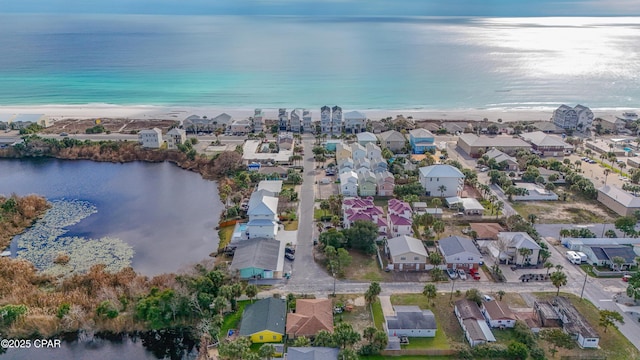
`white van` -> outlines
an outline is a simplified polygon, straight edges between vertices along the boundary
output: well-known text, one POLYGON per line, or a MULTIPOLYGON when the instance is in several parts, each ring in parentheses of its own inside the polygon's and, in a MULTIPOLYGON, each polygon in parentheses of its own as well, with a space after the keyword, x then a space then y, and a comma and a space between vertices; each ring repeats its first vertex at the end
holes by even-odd
POLYGON ((583 252, 576 252, 576 254, 580 257, 581 261, 581 263, 585 263, 588 262, 588 258, 586 254, 583 252))
POLYGON ((581 257, 574 251, 567 251, 566 253, 566 257, 571 263, 576 264, 581 264, 581 257))

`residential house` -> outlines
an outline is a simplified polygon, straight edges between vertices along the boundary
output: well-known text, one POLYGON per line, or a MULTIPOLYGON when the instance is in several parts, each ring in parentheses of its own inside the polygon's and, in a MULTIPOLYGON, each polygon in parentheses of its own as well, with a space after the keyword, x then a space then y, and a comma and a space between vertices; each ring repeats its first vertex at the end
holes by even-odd
POLYGON ((160 148, 163 143, 162 132, 159 128, 154 128, 152 129, 139 131, 138 136, 139 142, 143 148, 160 148))
POLYGON ((50 117, 43 114, 18 114, 11 117, 8 122, 13 129, 23 129, 27 127, 32 124, 35 124, 45 128, 50 127, 53 123, 50 117))
POLYGON ((461 202, 459 206, 459 210, 460 210, 466 215, 483 215, 485 210, 481 203, 477 199, 473 198, 461 198, 461 202))
POLYGON ((384 239, 387 235, 388 229, 388 224, 384 215, 384 211, 381 207, 374 204, 372 197, 363 198, 355 197, 345 198, 342 205, 343 213, 343 222, 344 228, 349 228, 353 222, 361 220, 362 221, 367 221, 375 224, 378 226, 379 236, 380 239, 384 239))
POLYGON ((434 313, 430 310, 423 310, 416 306, 394 306, 394 316, 385 316, 385 321, 384 326, 388 336, 399 337, 403 336, 415 338, 416 337, 435 337, 437 328, 434 313))
POLYGON ((377 192, 377 180, 374 173, 370 170, 366 168, 362 167, 357 170, 358 182, 358 191, 359 195, 364 197, 367 196, 375 196, 377 192))
POLYGON ((599 338, 598 334, 589 323, 587 319, 579 312, 567 298, 561 297, 555 297, 552 303, 554 309, 558 315, 564 332, 572 336, 577 342, 580 347, 585 348, 598 348, 599 338))
POLYGON ((357 169, 366 168, 367 170, 371 170, 371 161, 367 158, 360 158, 355 160, 354 161, 354 168, 357 169))
POLYGON ((257 133, 265 131, 264 126, 264 115, 262 109, 255 108, 254 112, 253 121, 253 127, 255 132, 257 133))
POLYGON ((633 246, 623 245, 592 245, 590 246, 582 246, 580 250, 586 254, 588 258, 588 262, 597 266, 608 266, 613 270, 623 270, 628 269, 632 266, 636 265, 635 259, 639 256, 634 251, 633 246), (623 259, 623 262, 618 266, 613 260, 617 257, 623 259))
POLYGON ((367 153, 367 158, 371 160, 374 159, 383 159, 382 154, 382 150, 374 143, 369 142, 365 145, 365 149, 367 153))
POLYGON ((495 342, 496 340, 485 320, 480 309, 476 303, 470 300, 464 299, 454 302, 454 312, 463 330, 466 339, 472 347, 490 342, 495 342))
POLYGON ((568 129, 573 130, 577 128, 578 122, 578 116, 575 109, 563 104, 559 108, 554 111, 552 118, 553 123, 558 126, 564 129, 568 129))
POLYGON ((386 251, 394 270, 403 271, 415 271, 426 270, 426 266, 428 254, 421 240, 415 238, 408 235, 400 235, 400 236, 389 238, 386 243, 386 251))
POLYGON ((231 123, 230 128, 230 133, 233 135, 241 136, 246 135, 253 131, 252 126, 252 122, 248 119, 244 119, 240 120, 236 120, 231 123))
POLYGON ((395 179, 392 173, 388 171, 384 171, 375 173, 376 177, 378 196, 392 196, 395 186, 395 179))
POLYGON ((249 200, 247 213, 249 217, 249 221, 247 224, 247 228, 248 238, 264 237, 274 239, 278 230, 278 218, 277 214, 278 202, 277 196, 268 190, 262 189, 253 192, 249 200))
POLYGON ((356 169, 354 162, 351 158, 346 158, 338 162, 338 172, 341 173, 349 171, 356 169))
POLYGON ((269 176, 267 180, 275 180, 277 179, 286 180, 288 176, 288 169, 281 166, 261 166, 259 170, 258 169, 258 173, 269 176))
POLYGON ((339 352, 339 348, 319 347, 288 347, 287 352, 285 358, 287 360, 338 360, 339 352))
POLYGON ((352 143, 351 146, 351 151, 353 160, 356 161, 360 159, 363 159, 367 157, 367 153, 366 148, 358 143, 352 143))
POLYGON ((357 134, 366 130, 366 117, 363 113, 356 111, 352 111, 344 114, 344 128, 346 133, 357 134))
POLYGON ((388 203, 388 213, 387 217, 389 228, 389 237, 396 237, 404 235, 412 236, 413 234, 412 226, 413 218, 412 220, 413 212, 409 204, 397 199, 391 199, 388 203))
POLYGON ((252 239, 242 240, 234 243, 235 249, 234 256, 229 269, 237 270, 241 279, 279 279, 283 276, 285 244, 279 240, 264 238, 250 238, 252 239))
POLYGON ((312 120, 312 115, 310 111, 306 109, 304 109, 302 114, 303 122, 303 132, 307 133, 311 133, 315 132, 315 125, 312 120))
POLYGON ((343 131, 343 119, 342 108, 336 105, 336 106, 332 107, 331 112, 331 133, 334 135, 340 135, 343 131))
POLYGON ((506 245, 506 247, 499 255, 501 260, 505 260, 507 264, 526 265, 537 265, 539 261, 539 255, 541 248, 526 232, 502 232, 498 234, 498 241, 501 243, 506 245), (524 256, 522 249, 527 249, 529 253, 524 256))
POLYGON ((278 197, 280 193, 282 190, 283 185, 283 181, 281 180, 263 180, 258 183, 256 190, 258 192, 263 190, 266 191, 269 196, 278 197))
POLYGON ((379 134, 387 130, 388 130, 388 128, 386 124, 380 121, 371 121, 369 127, 374 134, 379 134))
POLYGON ((425 190, 425 194, 428 196, 435 196, 448 197, 460 195, 464 185, 464 174, 458 169, 450 165, 440 164, 419 168, 419 180, 425 190))
POLYGON ((524 140, 510 136, 480 136, 470 133, 465 133, 458 136, 457 146, 470 156, 476 158, 480 157, 493 149, 498 149, 506 154, 513 155, 519 150, 529 150, 532 146, 524 140))
POLYGON ((410 205, 406 202, 396 199, 390 199, 388 202, 388 213, 391 214, 403 217, 407 219, 411 219, 413 215, 413 211, 410 205))
POLYGON ((516 158, 508 155, 501 151, 494 148, 485 153, 488 158, 490 163, 492 161, 499 165, 503 171, 512 171, 517 172, 519 166, 516 158))
POLYGON ((225 131, 229 128, 233 121, 233 119, 230 114, 225 113, 223 113, 211 119, 209 119, 209 132, 214 131, 221 129, 225 131))
POLYGON ((375 157, 369 160, 371 170, 375 173, 384 172, 388 171, 388 164, 386 160, 384 158, 380 157, 375 157))
POLYGON ((423 154, 431 150, 435 150, 434 138, 433 134, 429 131, 423 128, 419 128, 409 131, 409 140, 413 155, 414 154, 423 154))
POLYGON ((573 151, 573 146, 563 141, 563 139, 555 135, 547 134, 539 131, 535 132, 521 134, 522 139, 531 144, 534 153, 544 156, 562 156, 569 154, 573 151))
POLYGON ((387 148, 394 153, 401 153, 404 149, 406 145, 406 140, 405 136, 401 133, 395 130, 391 130, 379 134, 378 136, 382 148, 387 148))
POLYGON ((614 185, 606 185, 598 189, 597 200, 613 211, 622 216, 632 216, 636 211, 640 210, 640 198, 614 185))
POLYGON ((289 122, 290 131, 294 133, 300 133, 302 129, 302 111, 299 109, 295 109, 291 111, 289 122))
POLYGON ((592 111, 587 107, 579 104, 574 107, 577 115, 577 130, 584 131, 591 128, 594 119, 594 115, 592 111))
POLYGON ((450 268, 456 269, 460 268, 465 269, 478 269, 479 264, 483 262, 482 256, 473 242, 473 240, 469 238, 457 236, 451 236, 439 240, 437 246, 444 259, 444 263, 450 268))
POLYGON ((295 313, 288 313, 286 319, 286 334, 291 339, 301 336, 312 337, 316 335, 319 331, 324 330, 333 333, 333 308, 331 300, 327 299, 296 299, 295 313))
POLYGON ((282 342, 285 330, 286 301, 282 299, 271 297, 259 300, 252 304, 247 305, 243 313, 239 331, 239 335, 249 337, 253 343, 282 342))
POLYGON ((339 174, 340 186, 340 193, 344 196, 358 196, 358 176, 355 171, 350 170, 350 171, 343 172, 339 174))
POLYGON ((293 134, 288 132, 283 132, 285 133, 279 133, 278 136, 278 146, 280 150, 292 150, 294 146, 294 139, 293 134))
POLYGON ((187 140, 186 131, 183 129, 174 128, 170 130, 166 133, 167 148, 170 150, 174 150, 178 148, 178 145, 184 144, 187 140))
POLYGON ((323 134, 331 134, 332 129, 331 108, 325 105, 321 109, 321 118, 320 122, 321 132, 323 134))
POLYGON ((373 133, 369 132, 361 132, 356 135, 357 141, 357 143, 363 146, 365 146, 370 143, 374 145, 377 143, 377 138, 373 133))
POLYGON ((495 301, 483 302, 482 305, 481 311, 485 317, 490 327, 495 328, 514 328, 517 319, 505 301, 495 301))
POLYGON ((278 126, 280 131, 289 131, 290 129, 289 120, 289 116, 288 111, 284 108, 280 108, 278 111, 278 126))
POLYGON ((542 132, 550 134, 561 134, 565 132, 565 130, 554 123, 549 121, 540 121, 542 122, 537 122, 533 123, 533 127, 542 132))
POLYGON ((351 159, 352 157, 352 153, 351 146, 348 145, 343 142, 341 142, 337 144, 336 145, 335 155, 336 159, 336 163, 340 164, 339 163, 347 159, 351 159))
POLYGON ((616 117, 610 116, 605 116, 598 118, 598 123, 601 127, 606 133, 612 133, 616 134, 624 131, 626 123, 625 121, 616 117))
POLYGON ((212 119, 207 118, 207 116, 201 117, 197 115, 191 115, 182 121, 182 126, 185 131, 189 133, 196 133, 205 132, 209 133, 214 132, 215 128, 212 123, 212 119))

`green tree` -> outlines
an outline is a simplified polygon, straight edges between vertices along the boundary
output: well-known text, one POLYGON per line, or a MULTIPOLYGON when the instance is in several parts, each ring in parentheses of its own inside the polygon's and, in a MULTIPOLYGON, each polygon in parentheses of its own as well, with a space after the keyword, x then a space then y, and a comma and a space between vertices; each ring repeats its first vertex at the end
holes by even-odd
POLYGON ((467 290, 465 294, 466 299, 475 302, 479 305, 482 303, 482 298, 481 294, 479 290, 474 288, 470 288, 472 289, 467 290))
POLYGON ((246 360, 250 352, 251 340, 247 337, 240 337, 235 340, 228 342, 221 342, 219 346, 219 355, 222 360, 246 360))
POLYGON ((432 226, 434 232, 438 234, 438 238, 440 238, 440 234, 442 234, 445 230, 445 226, 444 222, 438 220, 434 222, 432 226))
POLYGON ((550 278, 552 283, 557 289, 556 297, 557 295, 558 297, 560 287, 566 285, 567 283, 567 277, 565 273, 559 270, 557 270, 551 274, 550 278))
POLYGON ((375 242, 378 236, 378 228, 376 224, 365 221, 357 221, 352 224, 350 228, 343 230, 343 233, 347 241, 347 246, 351 248, 359 250, 366 254, 371 255, 376 253, 376 249, 375 242))
POLYGON ((552 328, 554 329, 544 330, 540 332, 540 338, 545 341, 549 343, 552 347, 550 351, 553 357, 557 351, 557 347, 568 349, 573 349, 575 346, 575 342, 571 336, 559 328, 552 328))
POLYGON ((616 232, 612 229, 608 229, 604 234, 605 237, 610 238, 616 238, 617 236, 616 232))
POLYGON ((444 193, 447 191, 447 187, 444 185, 440 185, 437 189, 440 193, 441 194, 441 198, 444 198, 444 193))
POLYGON ((320 330, 316 335, 313 342, 313 346, 316 347, 335 347, 337 346, 332 334, 326 330, 320 330))
POLYGON ((293 342, 293 346, 296 347, 306 347, 311 346, 311 342, 308 338, 304 336, 302 336, 295 338, 295 340, 293 342))
POLYGON ((507 354, 509 359, 520 360, 525 360, 528 358, 529 354, 529 348, 524 344, 519 342, 515 342, 515 341, 510 343, 507 349, 507 354))
POLYGON ((625 259, 623 257, 619 256, 614 256, 611 260, 613 264, 615 269, 620 270, 622 269, 622 265, 625 263, 625 259))
POLYGON ((369 287, 365 293, 365 299, 368 304, 370 304, 374 302, 377 298, 381 291, 381 288, 379 283, 375 281, 371 283, 369 287))
POLYGON ((554 264, 549 261, 546 261, 543 266, 546 270, 546 275, 548 275, 551 268, 552 269, 554 266, 554 264))
POLYGON ((329 231, 322 232, 319 237, 319 241, 324 247, 329 246, 336 248, 341 248, 346 245, 347 241, 343 232, 338 231, 334 229, 330 229, 329 231))
MULTIPOLYGON (((274 346, 270 344, 263 344, 260 348, 258 352, 259 357, 262 359, 270 360, 274 357, 276 350, 274 346)), ((309 341, 307 340, 307 345, 299 345, 301 346, 308 346, 309 341)), ((299 346, 295 344, 295 340, 294 342, 294 346, 299 346)), ((302 337, 300 338, 305 339, 307 338, 302 337)))
POLYGON ((12 324, 17 320, 26 314, 28 309, 25 305, 5 305, 0 307, 0 324, 4 327, 8 327, 12 324))
POLYGON ((442 260, 442 256, 439 253, 435 252, 431 252, 429 255, 429 261, 432 265, 437 266, 441 264, 443 259, 442 260))
POLYGON ((617 219, 616 220, 614 224, 615 224, 616 229, 617 229, 621 231, 626 235, 634 234, 635 230, 635 226, 637 222, 636 218, 632 216, 624 216, 617 219))
POLYGON ((343 360, 359 360, 359 356, 355 350, 348 348, 344 348, 346 349, 343 349, 339 352, 338 359, 343 360))
POLYGON ((320 208, 323 212, 323 216, 326 216, 326 211, 329 210, 330 210, 330 205, 328 201, 326 200, 322 200, 320 203, 320 208))
POLYGON ((426 297, 431 305, 432 306, 434 306, 433 299, 437 298, 437 289, 435 285, 433 284, 426 284, 423 289, 423 290, 422 294, 426 297))
POLYGON ((622 315, 617 311, 605 310, 600 310, 599 315, 600 313, 599 325, 603 327, 605 334, 610 326, 617 328, 616 323, 624 324, 624 319, 622 315))
POLYGON ((259 291, 258 287, 254 284, 249 284, 245 289, 245 293, 253 303, 253 297, 254 299, 257 295, 259 291))
POLYGON ((361 340, 361 335, 353 329, 352 325, 345 322, 341 322, 334 328, 333 339, 334 343, 338 345, 338 347, 344 349, 351 346, 355 344, 361 340))
POLYGON ((499 290, 497 293, 498 296, 500 301, 502 301, 503 298, 506 293, 504 290, 499 290))

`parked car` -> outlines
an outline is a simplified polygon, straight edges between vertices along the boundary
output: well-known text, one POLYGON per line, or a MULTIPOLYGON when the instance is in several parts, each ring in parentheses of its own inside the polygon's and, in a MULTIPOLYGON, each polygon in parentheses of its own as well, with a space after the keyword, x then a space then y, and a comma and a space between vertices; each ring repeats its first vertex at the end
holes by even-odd
POLYGON ((623 274, 622 281, 627 282, 632 278, 632 275, 628 274, 624 275, 623 274))
POLYGON ((59 135, 63 137, 69 136, 68 135, 68 133, 64 132, 61 132, 59 135))
POLYGON ((494 298, 490 296, 485 294, 486 295, 482 295, 483 300, 489 302, 494 300, 494 298))
POLYGON ((295 254, 295 249, 291 247, 285 247, 285 253, 288 254, 293 254, 291 255, 295 254))
POLYGON ((458 274, 455 269, 448 268, 447 271, 448 276, 452 279, 456 279, 458 276, 458 274))
POLYGON ((296 258, 295 257, 294 255, 289 253, 285 253, 285 258, 291 261, 292 261, 296 258))
POLYGON ((458 273, 461 280, 465 280, 467 279, 467 275, 464 269, 458 269, 458 273))

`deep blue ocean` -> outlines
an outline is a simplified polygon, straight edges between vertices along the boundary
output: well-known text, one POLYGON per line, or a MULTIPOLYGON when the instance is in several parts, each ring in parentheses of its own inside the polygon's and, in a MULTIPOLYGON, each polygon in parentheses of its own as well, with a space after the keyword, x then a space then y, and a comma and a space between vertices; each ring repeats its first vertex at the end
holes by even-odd
POLYGON ((503 18, 337 17, 96 15, 37 15, 3 14, 0 20, 0 105, 84 104, 89 103, 207 106, 243 108, 312 107, 337 103, 346 108, 371 109, 475 109, 498 108, 551 108, 560 103, 582 103, 593 108, 640 108, 640 18, 503 18))

